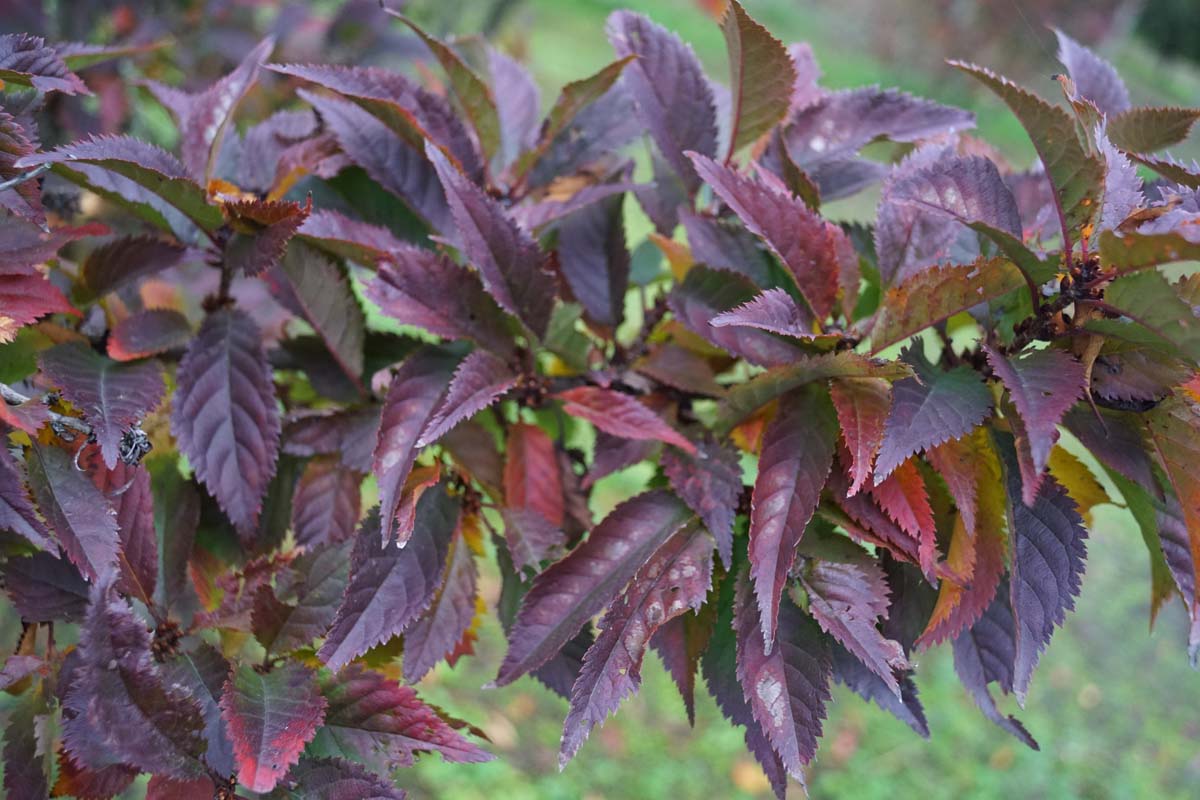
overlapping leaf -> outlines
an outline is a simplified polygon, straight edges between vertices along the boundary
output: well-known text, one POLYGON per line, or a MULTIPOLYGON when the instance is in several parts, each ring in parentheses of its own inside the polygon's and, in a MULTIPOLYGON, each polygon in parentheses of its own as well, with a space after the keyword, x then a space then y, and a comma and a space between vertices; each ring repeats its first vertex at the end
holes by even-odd
POLYGON ((478 574, 472 551, 461 528, 451 542, 441 585, 429 608, 404 633, 403 671, 406 682, 416 683, 440 661, 453 653, 460 642, 470 629, 477 612, 477 586, 478 574))
POLYGON ((560 271, 575 298, 582 304, 590 317, 602 325, 614 328, 621 324, 624 313, 624 299, 630 272, 630 255, 626 244, 623 217, 623 194, 615 194, 569 214, 558 227, 558 255, 560 271))
POLYGON ((785 586, 796 557, 796 548, 815 510, 832 464, 837 438, 836 417, 824 387, 810 385, 794 391, 781 399, 779 410, 766 431, 752 498, 749 535, 750 572, 758 605, 757 617, 761 619, 763 639, 768 647, 775 638, 776 623, 785 586))
POLYGON ((702 519, 706 527, 715 539, 722 563, 729 567, 732 561, 734 516, 743 490, 740 457, 735 448, 712 441, 704 441, 696 444, 697 452, 691 455, 673 450, 664 451, 661 461, 663 471, 677 495, 702 519))
POLYGON ((563 409, 567 414, 587 421, 608 434, 622 438, 659 441, 676 446, 688 453, 696 453, 695 445, 669 425, 657 414, 630 395, 599 387, 581 386, 558 393, 555 397, 563 402, 563 409))
POLYGON ((830 383, 831 396, 837 415, 842 439, 850 455, 849 467, 852 480, 848 494, 852 496, 864 486, 872 470, 875 457, 883 441, 885 426, 891 404, 891 384, 882 378, 865 378, 845 377, 833 379, 830 383))
POLYGON ((151 309, 133 314, 115 325, 109 332, 108 347, 108 357, 120 362, 137 360, 173 351, 182 351, 192 338, 191 326, 186 317, 177 311, 162 309, 151 309))
POLYGON ((6 448, 0 448, 0 528, 18 534, 39 549, 54 551, 54 545, 49 532, 38 515, 31 501, 30 494, 21 470, 6 448))
POLYGON ((727 8, 722 25, 731 68, 732 112, 728 151, 730 155, 756 140, 782 120, 790 109, 793 86, 799 76, 786 47, 748 14, 741 4, 733 0, 727 8))
POLYGON ((1055 29, 1059 45, 1058 58, 1067 69, 1078 95, 1094 104, 1100 112, 1111 118, 1129 109, 1131 104, 1128 90, 1112 65, 1061 31, 1055 29))
POLYGON ((522 601, 521 609, 509 634, 509 648, 496 679, 497 685, 506 685, 525 673, 544 664, 583 627, 586 621, 603 609, 617 596, 653 552, 687 521, 692 514, 685 505, 666 492, 650 491, 625 502, 611 512, 576 549, 538 575, 522 601))
POLYGON ((412 536, 403 548, 381 540, 379 516, 373 512, 360 526, 352 555, 350 581, 332 626, 318 655, 331 670, 340 668, 373 647, 400 633, 430 605, 441 579, 448 546, 458 514, 458 504, 439 486, 423 493, 416 506, 416 516, 412 536))
POLYGON ((38 508, 57 538, 68 558, 92 581, 103 581, 116 567, 120 543, 115 512, 105 495, 93 485, 85 473, 75 469, 70 455, 56 447, 38 445, 29 451, 27 467, 30 486, 38 508))
POLYGON ((31 556, 8 559, 0 569, 9 598, 25 622, 48 622, 58 620, 69 622, 81 622, 85 616, 89 595, 89 587, 80 572, 69 560, 53 556, 48 552, 40 552, 31 556))
POLYGON ((104 462, 110 469, 116 465, 123 434, 157 406, 165 391, 161 367, 155 362, 150 361, 128 364, 112 361, 85 344, 67 343, 43 352, 40 361, 42 372, 60 389, 63 395, 82 411, 100 447, 104 462))
POLYGON ((70 71, 57 50, 48 44, 40 37, 22 33, 9 33, 0 36, 0 81, 33 88, 45 93, 58 92, 69 95, 91 95, 90 91, 78 75, 70 71))
POLYGON ((514 386, 518 380, 504 361, 484 350, 475 350, 457 366, 443 401, 419 439, 417 446, 425 446, 437 440, 460 422, 489 407, 514 386))

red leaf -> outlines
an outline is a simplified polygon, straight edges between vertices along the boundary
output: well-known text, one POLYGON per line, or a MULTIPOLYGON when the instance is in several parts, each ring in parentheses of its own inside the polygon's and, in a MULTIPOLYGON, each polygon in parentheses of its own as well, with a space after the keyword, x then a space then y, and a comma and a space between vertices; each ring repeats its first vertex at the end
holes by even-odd
POLYGON ((322 691, 328 703, 323 729, 317 734, 316 745, 321 752, 337 753, 364 762, 377 769, 389 772, 397 766, 412 766, 418 753, 438 752, 445 761, 456 763, 482 763, 492 760, 493 756, 459 734, 436 709, 424 703, 410 687, 401 685, 380 673, 366 670, 358 665, 352 665, 322 683, 322 691))
POLYGON ((222 211, 232 232, 223 247, 222 258, 227 269, 255 277, 276 266, 283 256, 288 243, 311 210, 311 196, 306 207, 294 202, 251 199, 223 203, 222 211))
POLYGON ((197 477, 207 488, 244 538, 255 534, 263 497, 276 470, 280 427, 271 369, 263 350, 258 329, 245 311, 228 308, 209 313, 178 367, 176 391, 172 401, 171 429, 182 453, 186 455, 197 477))
POLYGON ((521 609, 509 635, 509 648, 495 683, 502 686, 545 663, 573 637, 591 617, 598 613, 616 597, 654 551, 685 523, 692 514, 686 506, 666 492, 652 491, 637 496, 616 507, 576 549, 537 576, 522 602, 521 609))
POLYGON ((403 498, 405 485, 419 450, 417 443, 443 397, 457 360, 448 353, 431 346, 418 351, 408 358, 393 377, 384 404, 372 469, 379 481, 383 543, 397 537, 401 546, 412 531, 399 529, 395 519, 403 498))
POLYGON ((753 491, 749 533, 750 572, 761 617, 763 639, 768 644, 775 639, 776 621, 784 588, 796 556, 796 548, 816 508, 833 462, 837 433, 834 411, 823 388, 809 385, 781 398, 779 410, 765 433, 758 474, 753 491))
POLYGON ((742 220, 749 229, 758 236, 777 254, 794 278, 799 289, 818 318, 823 319, 833 309, 840 265, 838 254, 839 240, 845 236, 841 229, 815 215, 802 200, 759 180, 748 178, 699 154, 690 154, 691 159, 700 175, 713 190, 742 220))
POLYGON ((377 645, 402 632, 431 604, 441 580, 449 542, 454 530, 459 511, 458 503, 440 486, 424 493, 417 505, 413 535, 403 548, 381 541, 379 517, 371 513, 359 528, 352 556, 350 581, 336 616, 318 656, 330 669, 338 669, 377 645))
POLYGON ((117 465, 120 445, 125 431, 142 420, 145 414, 157 406, 164 393, 162 369, 156 362, 125 364, 113 361, 98 353, 86 344, 71 342, 45 351, 40 358, 40 366, 46 377, 60 389, 64 397, 80 409, 91 426, 106 465, 111 468, 117 465))
POLYGON ((22 472, 6 447, 0 447, 0 528, 18 534, 39 549, 57 553, 57 548, 49 532, 35 511, 22 472))
POLYGON ((883 441, 885 425, 891 402, 891 384, 886 380, 874 378, 836 378, 830 382, 831 395, 837 414, 842 437, 851 457, 849 465, 852 482, 847 496, 853 496, 864 486, 871 472, 875 456, 883 441))
POLYGON ((519 423, 509 426, 504 471, 504 489, 505 503, 508 508, 528 510, 538 513, 553 527, 561 528, 565 516, 562 480, 553 441, 541 428, 530 424, 519 423))
POLYGON ((555 397, 564 403, 563 409, 567 414, 588 421, 600 430, 615 436, 630 439, 659 441, 676 446, 690 454, 696 454, 695 445, 671 427, 657 414, 631 396, 617 391, 590 386, 580 386, 558 393, 555 397))
POLYGON ((323 721, 327 702, 318 689, 313 671, 295 662, 286 662, 265 673, 244 665, 235 669, 225 686, 220 705, 234 748, 239 783, 256 792, 270 792, 286 773, 323 721))
POLYGON ((869 489, 871 496, 888 516, 907 534, 917 540, 921 568, 928 575, 933 575, 936 556, 936 525, 927 490, 919 468, 912 458, 902 464, 880 484, 869 489))
POLYGON ((50 313, 66 313, 78 315, 78 311, 74 308, 58 288, 51 284, 36 268, 5 260, 0 252, 0 310, 0 344, 12 342, 21 328, 50 313))
POLYGON ((639 689, 641 664, 650 639, 665 622, 701 606, 711 585, 713 540, 701 526, 694 525, 675 534, 654 553, 633 579, 623 595, 613 604, 602 620, 602 631, 584 657, 582 669, 572 689, 570 710, 565 721, 559 758, 560 766, 565 765, 575 754, 592 729, 618 708, 621 700, 639 689))

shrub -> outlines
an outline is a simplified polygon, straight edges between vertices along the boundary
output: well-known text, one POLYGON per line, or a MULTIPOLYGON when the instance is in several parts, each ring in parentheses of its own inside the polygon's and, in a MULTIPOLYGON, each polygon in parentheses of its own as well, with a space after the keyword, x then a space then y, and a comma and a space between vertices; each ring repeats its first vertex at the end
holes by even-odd
POLYGON ((22 620, 21 640, 0 674, 13 702, 3 755, 9 796, 111 796, 149 772, 149 796, 398 797, 395 771, 429 751, 462 763, 490 759, 476 729, 423 702, 411 687, 437 664, 470 654, 479 614, 497 613, 509 637, 496 685, 532 676, 568 700, 561 762, 637 687, 647 648, 659 653, 691 713, 697 672, 780 793, 812 760, 835 679, 929 736, 912 671, 913 652, 950 641, 959 678, 987 718, 1033 748, 1037 743, 992 691, 1025 699, 1039 656, 1080 590, 1090 509, 1109 500, 1092 469, 1111 477, 1148 544, 1153 611, 1179 593, 1192 621, 1191 655, 1200 647, 1195 571, 1200 558, 1199 280, 1159 268, 1200 255, 1200 170, 1156 154, 1186 137, 1198 111, 1134 106, 1112 67, 1061 35, 1065 105, 1054 105, 976 65, 951 63, 999 95, 1030 133, 1042 165, 1014 171, 968 131, 971 114, 891 90, 824 91, 807 47, 784 47, 733 2, 722 24, 732 64, 728 91, 709 81, 688 46, 641 15, 618 11, 606 26, 617 60, 564 88, 543 120, 537 88, 519 63, 475 41, 451 46, 403 20, 424 42, 444 93, 384 69, 270 62, 270 39, 203 92, 146 84, 179 123, 178 155, 122 134, 42 147, 35 115, 48 98, 60 112, 90 90, 74 70, 129 50, 1 37, 0 339, 3 347, 0 470, 3 584, 22 620), (647 485, 594 520, 597 481, 643 461, 654 467, 647 485), (875 224, 835 223, 819 209, 883 179, 875 224), (503 582, 496 609, 482 607, 477 562, 487 558, 503 582), (637 203, 656 229, 630 251, 625 214, 637 203), (233 124, 243 97, 277 109, 253 124, 233 124), (898 164, 871 160, 859 151, 878 139, 897 143, 898 164), (645 135, 652 176, 639 180, 628 147, 645 135), (86 190, 80 202, 63 202, 65 181, 86 190))

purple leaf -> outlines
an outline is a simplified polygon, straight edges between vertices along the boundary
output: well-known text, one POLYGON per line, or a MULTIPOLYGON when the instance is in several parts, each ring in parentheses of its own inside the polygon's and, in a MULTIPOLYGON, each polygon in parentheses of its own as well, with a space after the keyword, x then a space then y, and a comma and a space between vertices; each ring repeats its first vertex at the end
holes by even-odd
POLYGON ((655 440, 676 446, 690 454, 696 454, 696 446, 674 429, 651 409, 630 395, 612 390, 591 386, 579 386, 559 393, 553 396, 563 402, 563 409, 568 415, 588 421, 598 429, 612 435, 630 439, 655 440))
POLYGON ((1067 352, 1052 349, 1034 350, 1007 357, 994 347, 984 345, 988 362, 1007 389, 1020 417, 1021 424, 1016 431, 1024 505, 1033 505, 1048 462, 1051 450, 1058 438, 1057 427, 1066 413, 1083 394, 1086 377, 1085 367, 1067 352))
POLYGON ((150 635, 145 625, 107 583, 97 583, 93 588, 90 606, 80 634, 78 665, 64 701, 64 748, 82 766, 103 770, 109 763, 91 763, 99 750, 141 770, 178 778, 190 778, 202 773, 203 768, 198 759, 205 748, 201 709, 184 688, 167 679, 150 652, 150 635))
POLYGON ((987 718, 1034 750, 1039 749, 1038 744, 1015 717, 1002 715, 987 687, 989 683, 996 682, 1006 694, 1013 688, 1015 646, 1014 641, 1015 624, 1012 610, 1008 603, 1008 595, 1003 586, 983 615, 973 626, 956 637, 953 645, 955 670, 963 684, 971 694, 977 705, 987 718))
POLYGON ((1142 180, 1136 168, 1126 156, 1114 146, 1110 140, 1104 127, 1098 126, 1095 136, 1106 166, 1105 170, 1103 204, 1099 223, 1101 231, 1112 230, 1116 228, 1137 210, 1145 205, 1145 199, 1142 193, 1142 180))
POLYGON ((21 470, 6 447, 0 447, 0 530, 8 530, 19 535, 39 549, 56 553, 57 548, 49 532, 35 510, 21 470))
POLYGON ((582 669, 571 693, 570 710, 565 721, 559 759, 560 767, 572 758, 593 728, 614 712, 625 697, 637 691, 641 681, 641 664, 650 639, 663 623, 690 610, 696 610, 704 601, 711 584, 713 540, 701 526, 693 525, 675 534, 654 553, 633 579, 623 595, 614 603, 601 622, 603 630, 585 656, 582 669))
POLYGON ((813 330, 813 319, 806 310, 802 310, 785 290, 777 288, 767 290, 748 302, 714 317, 709 324, 714 327, 749 327, 799 339, 812 339, 818 336, 813 330))
POLYGON ((845 236, 841 229, 817 216, 798 198, 756 179, 746 177, 729 168, 699 154, 689 154, 700 176, 727 205, 742 219, 746 227, 762 239, 786 266, 810 307, 823 319, 833 308, 837 286, 839 240, 845 236))
POLYGON ((311 247, 293 243, 277 267, 267 277, 280 299, 287 298, 286 306, 294 306, 322 339, 338 364, 350 379, 357 381, 363 374, 363 346, 365 335, 365 316, 352 288, 348 277, 338 265, 311 247))
POLYGON ((637 496, 616 507, 576 549, 538 575, 523 600, 520 611, 509 636, 509 648, 495 683, 502 686, 545 663, 583 627, 587 620, 598 613, 616 597, 653 552, 687 521, 691 510, 667 492, 652 491, 637 496))
POLYGON ((590 318, 602 325, 615 329, 623 320, 625 292, 629 279, 631 259, 627 245, 622 211, 624 198, 622 194, 615 194, 578 210, 566 217, 558 227, 558 255, 560 272, 575 297, 583 306, 590 318))
POLYGON ((682 697, 690 726, 695 726, 695 678, 702 654, 708 647, 716 620, 716 607, 710 604, 695 612, 687 612, 664 623, 650 639, 651 646, 658 654, 663 664, 675 683, 682 697))
POLYGON ((759 610, 753 615, 762 619, 762 637, 767 646, 776 639, 776 623, 785 586, 796 556, 796 548, 816 508, 832 464, 837 438, 836 418, 825 387, 810 385, 783 396, 777 413, 764 434, 758 472, 753 491, 749 532, 750 573, 759 610))
POLYGON ((784 766, 751 709, 738 674, 737 659, 737 640, 732 621, 735 579, 728 575, 722 583, 717 603, 721 611, 716 621, 711 640, 703 655, 701 665, 706 686, 725 718, 745 729, 744 739, 747 747, 762 767, 778 800, 784 800, 787 787, 787 774, 784 766))
POLYGON ((1052 476, 1044 481, 1033 504, 1027 505, 1020 501, 1020 485, 1011 447, 1000 446, 1000 450, 1005 462, 1012 531, 1011 600, 1015 625, 1015 654, 1013 664, 1013 691, 1023 704, 1033 671, 1055 628, 1063 623, 1066 611, 1074 608, 1074 598, 1079 594, 1086 553, 1087 534, 1075 504, 1052 476))
POLYGON ((40 512, 56 535, 67 556, 91 582, 102 580, 111 574, 117 563, 120 544, 115 514, 107 497, 94 486, 85 473, 75 468, 69 455, 57 447, 37 445, 29 451, 27 466, 30 485, 40 512))
POLYGON ((550 521, 540 512, 531 507, 508 507, 501 511, 504 527, 504 538, 514 565, 518 569, 529 567, 537 568, 542 561, 561 555, 561 551, 565 544, 566 538, 560 526, 550 521))
POLYGON ((460 422, 491 406, 518 383, 518 378, 503 360, 484 350, 475 350, 459 364, 439 409, 432 417, 417 443, 417 447, 424 447, 436 441, 460 422))
POLYGON ((207 746, 204 752, 204 763, 221 775, 233 774, 234 768, 233 746, 229 739, 219 705, 224 686, 230 675, 230 664, 214 646, 202 642, 193 649, 166 661, 163 666, 164 676, 168 682, 185 688, 199 705, 202 713, 204 726, 203 733, 207 746))
POLYGON ((403 674, 406 681, 415 684, 441 660, 452 653, 468 631, 476 614, 477 582, 478 576, 473 554, 461 527, 452 540, 441 585, 429 608, 404 633, 403 674))
POLYGON ((157 580, 159 561, 156 533, 154 525, 154 507, 150 475, 147 469, 120 462, 111 470, 96 461, 96 450, 89 450, 80 463, 89 465, 92 482, 113 504, 120 542, 118 590, 150 606, 153 602, 157 580))
MULTIPOLYGON (((0 108, 0 183, 22 178, 22 170, 12 167, 17 159, 35 152, 37 148, 20 123, 4 110, 0 108)), ((41 198, 41 188, 35 180, 24 179, 8 189, 0 190, 0 207, 37 225, 46 225, 46 217, 41 198)))
POLYGON ((6 797, 12 800, 31 800, 50 797, 50 786, 46 772, 46 760, 39 756, 39 731, 48 715, 49 709, 44 698, 39 693, 27 692, 8 707, 4 738, 3 757, 4 772, 3 785, 6 797))
POLYGON ((505 356, 512 351, 512 338, 508 331, 505 315, 485 291, 476 274, 455 264, 445 256, 409 244, 391 253, 389 258, 381 263, 376 276, 367 286, 366 295, 388 316, 402 323, 416 326, 447 339, 467 339, 505 356))
MULTIPOLYGON (((836 161, 852 156, 865 145, 880 138, 901 142, 914 142, 975 127, 974 115, 964 110, 942 105, 892 89, 881 89, 873 87, 827 93, 797 113, 784 133, 789 154, 799 166, 806 169, 813 163, 836 161)), ((822 186, 821 197, 829 199, 828 194, 822 186)))
POLYGON ((366 670, 358 665, 353 665, 322 683, 322 691, 328 703, 324 724, 313 743, 312 751, 363 761, 373 768, 389 772, 397 766, 412 766, 418 753, 438 752, 445 761, 456 763, 482 763, 492 760, 492 756, 461 735, 432 707, 424 703, 410 687, 401 685, 380 673, 366 670))
POLYGON ((880 617, 887 614, 888 596, 884 577, 876 562, 864 554, 845 561, 815 560, 803 581, 809 601, 808 611, 819 625, 880 679, 897 700, 901 698, 901 691, 895 672, 909 669, 901 644, 883 635, 876 626, 880 617))
POLYGON ((676 494, 700 517, 715 540, 723 564, 728 568, 732 562, 733 536, 733 522, 743 488, 739 452, 730 445, 708 440, 698 443, 696 455, 689 455, 672 449, 664 450, 661 460, 662 468, 676 494))
POLYGON ((530 235, 521 229, 498 203, 470 181, 435 147, 426 145, 426 156, 433 163, 446 194, 464 255, 479 272, 485 286, 501 307, 523 320, 537 336, 544 336, 554 302, 555 286, 554 276, 545 269, 545 256, 530 235))
MULTIPOLYGON (((425 140, 433 142, 447 153, 474 182, 483 178, 483 164, 470 134, 446 99, 424 90, 401 74, 373 67, 349 67, 329 65, 293 65, 269 65, 269 69, 306 80, 332 90, 349 98, 400 137, 401 141, 418 153, 425 140)), ((302 97, 311 98, 318 96, 303 92, 302 97)))
POLYGON ((301 91, 300 95, 316 109, 346 155, 384 189, 402 199, 408 207, 436 230, 447 233, 451 230, 451 218, 443 191, 429 162, 420 150, 367 111, 348 101, 301 91))
POLYGON ((803 356, 803 352, 796 345, 765 332, 743 327, 714 327, 710 324, 714 317, 749 301, 755 296, 755 288, 749 281, 736 273, 713 270, 698 265, 691 268, 683 282, 674 287, 669 296, 670 309, 689 330, 734 355, 763 366, 777 366, 790 363, 803 356))
POLYGON ((710 397, 721 397, 726 391, 716 380, 714 368, 705 357, 693 351, 669 342, 651 348, 649 353, 634 363, 634 370, 664 384, 683 391, 710 397))
POLYGON ((1113 66, 1060 30, 1054 29, 1059 43, 1058 59, 1066 67, 1078 95, 1094 104, 1101 113, 1111 118, 1129 109, 1131 104, 1128 90, 1113 66))
POLYGON ((345 467, 335 458, 324 456, 313 459, 307 464, 296 485, 292 501, 291 524, 297 545, 310 547, 347 540, 352 537, 359 518, 362 474, 345 467))
POLYGON ((376 404, 363 407, 310 412, 292 416, 286 422, 283 435, 283 452, 302 457, 318 455, 338 455, 343 466, 360 473, 370 472, 380 421, 380 408, 376 404))
POLYGON ((48 379, 60 389, 64 397, 80 409, 92 429, 101 450, 105 464, 111 469, 117 464, 120 445, 124 432, 141 421, 146 414, 157 406, 164 393, 162 370, 157 362, 150 361, 128 364, 110 360, 84 343, 67 343, 45 351, 40 358, 41 369, 48 379))
POLYGON ((116 324, 109 332, 108 347, 108 356, 117 361, 133 361, 173 351, 182 351, 191 340, 192 330, 187 318, 179 312, 165 309, 150 309, 133 314, 116 324))
POLYGON ((830 384, 831 395, 837 414, 841 435, 850 456, 849 468, 852 482, 847 494, 852 497, 864 486, 871 473, 875 457, 883 441, 885 427, 891 404, 892 387, 888 381, 877 378, 847 378, 834 378, 830 384))
POLYGON ((21 33, 0 35, 0 82, 32 87, 42 93, 59 92, 69 95, 90 95, 91 93, 79 76, 69 70, 59 53, 53 46, 48 46, 41 37, 21 33))
POLYGON ((384 404, 372 469, 379 483, 383 543, 398 537, 398 545, 403 546, 411 531, 398 529, 396 517, 402 502, 405 485, 419 451, 418 442, 422 431, 426 429, 450 382, 457 359, 448 353, 433 347, 427 347, 411 355, 393 376, 384 404))
POLYGON ((769 650, 761 635, 765 620, 761 619, 748 582, 739 581, 735 612, 735 626, 737 637, 737 674, 754 717, 762 728, 789 773, 799 779, 803 779, 803 766, 810 762, 815 752, 825 716, 825 704, 831 697, 829 688, 832 666, 828 640, 813 621, 788 599, 779 605, 778 636, 772 637, 769 650))
POLYGON ((673 34, 642 15, 627 11, 617 11, 609 17, 606 27, 608 38, 619 58, 636 57, 625 69, 622 82, 634 99, 637 115, 664 157, 692 194, 699 187, 699 179, 684 153, 690 150, 708 156, 716 156, 717 134, 713 96, 707 79, 692 49, 673 34))
POLYGON ((687 239, 694 261, 714 269, 740 273, 759 287, 769 286, 773 281, 769 273, 769 258, 757 238, 733 219, 705 216, 685 208, 680 211, 680 218, 687 235, 687 239))
POLYGON ((877 487, 902 463, 915 453, 969 433, 991 413, 991 395, 977 372, 967 367, 958 367, 942 372, 927 361, 920 347, 905 352, 902 358, 914 368, 916 375, 893 384, 892 408, 887 421, 884 438, 877 457, 873 482, 877 487))
POLYGON ((288 242, 303 222, 311 208, 311 197, 306 207, 294 202, 251 199, 223 203, 222 209, 228 221, 231 232, 221 251, 225 268, 251 276, 256 276, 274 268, 283 256, 288 242))
POLYGON ((297 765, 291 769, 277 787, 285 796, 297 800, 404 800, 406 794, 404 790, 394 786, 391 780, 380 776, 351 761, 340 759, 314 759, 302 757, 297 765))
POLYGON ((388 254, 404 247, 404 243, 386 228, 350 218, 336 211, 325 209, 316 209, 304 220, 296 235, 337 256, 341 256, 365 265, 371 265, 388 254))
MULTIPOLYGON (((20 159, 15 166, 24 168, 47 164, 64 164, 67 178, 77 165, 93 165, 129 181, 138 188, 139 193, 127 193, 126 199, 134 203, 145 202, 147 196, 156 198, 177 210, 202 230, 215 231, 225 223, 220 210, 209 203, 204 188, 192 180, 183 165, 174 156, 155 146, 126 136, 93 136, 87 139, 59 147, 52 151, 34 154, 20 159)), ((91 172, 85 172, 84 177, 90 180, 91 172)))
POLYGON ((333 621, 349 580, 351 542, 347 540, 334 544, 315 547, 297 558, 277 582, 276 590, 263 585, 256 595, 251 619, 255 634, 268 650, 275 653, 286 653, 310 645, 313 640, 324 635, 333 621), (284 602, 276 598, 276 591, 283 598, 284 602))
POLYGON ((442 576, 449 540, 453 533, 459 510, 458 503, 439 486, 424 492, 417 503, 413 535, 404 547, 381 543, 378 516, 371 513, 360 528, 352 555, 350 581, 334 622, 318 655, 329 669, 339 669, 371 648, 402 632, 431 604, 442 576))
POLYGON ((274 47, 274 37, 268 37, 250 51, 235 70, 202 92, 180 98, 176 95, 168 106, 176 114, 181 134, 181 149, 184 163, 192 177, 202 184, 206 184, 211 175, 228 124, 237 106, 254 82, 258 70, 274 47))
POLYGON ((30 557, 9 558, 0 569, 9 598, 23 621, 34 623, 60 620, 77 624, 84 619, 88 601, 88 585, 76 567, 69 561, 55 556, 48 552, 39 552, 30 557))
POLYGON ((498 117, 501 147, 497 154, 498 163, 502 166, 512 164, 521 153, 533 147, 538 139, 541 107, 541 99, 538 87, 527 69, 518 62, 496 48, 489 47, 487 52, 492 91, 498 117))
POLYGON ((835 644, 832 649, 833 677, 865 700, 872 701, 907 725, 924 738, 928 739, 930 732, 923 708, 918 698, 915 684, 910 676, 906 675, 899 681, 900 693, 899 698, 885 682, 845 648, 835 644))
POLYGON ((324 719, 326 702, 319 692, 314 672, 298 663, 282 663, 266 673, 247 666, 235 668, 224 688, 220 706, 233 745, 239 783, 256 792, 270 792, 295 762, 324 719))
POLYGON ((256 528, 263 497, 276 470, 280 425, 271 370, 263 350, 258 329, 250 317, 240 310, 228 308, 210 313, 180 363, 177 375, 177 388, 172 401, 171 430, 199 480, 207 487, 243 537, 252 536, 256 528))

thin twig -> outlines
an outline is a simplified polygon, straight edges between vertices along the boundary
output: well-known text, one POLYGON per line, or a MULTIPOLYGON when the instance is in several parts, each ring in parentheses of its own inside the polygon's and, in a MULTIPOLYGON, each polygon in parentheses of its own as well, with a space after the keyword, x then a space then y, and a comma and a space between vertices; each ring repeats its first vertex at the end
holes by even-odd
POLYGON ((7 180, 0 182, 0 191, 11 189, 21 184, 34 179, 49 171, 52 166, 47 163, 38 166, 27 172, 15 176, 7 180))
MULTIPOLYGON (((93 433, 91 426, 81 419, 65 415, 49 410, 48 415, 52 421, 64 427, 69 428, 88 436, 93 433)), ((11 405, 19 405, 29 402, 33 399, 25 396, 4 383, 0 383, 0 398, 11 405)))

